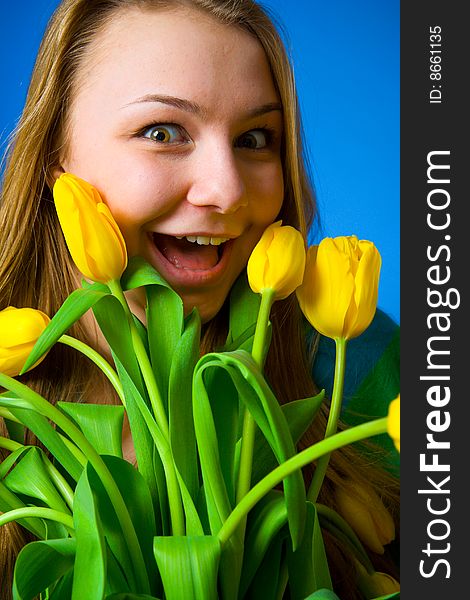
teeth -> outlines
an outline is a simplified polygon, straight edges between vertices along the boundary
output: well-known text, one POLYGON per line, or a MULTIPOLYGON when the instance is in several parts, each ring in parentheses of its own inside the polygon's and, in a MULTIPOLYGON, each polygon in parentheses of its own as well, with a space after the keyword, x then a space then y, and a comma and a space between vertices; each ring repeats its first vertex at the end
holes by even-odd
POLYGON ((228 241, 229 238, 215 237, 211 237, 210 239, 210 243, 213 245, 219 245, 227 241, 228 241))
POLYGON ((174 236, 178 239, 186 238, 190 242, 196 243, 200 245, 219 245, 227 241, 229 238, 218 237, 198 236, 194 236, 188 235, 190 236, 174 236))

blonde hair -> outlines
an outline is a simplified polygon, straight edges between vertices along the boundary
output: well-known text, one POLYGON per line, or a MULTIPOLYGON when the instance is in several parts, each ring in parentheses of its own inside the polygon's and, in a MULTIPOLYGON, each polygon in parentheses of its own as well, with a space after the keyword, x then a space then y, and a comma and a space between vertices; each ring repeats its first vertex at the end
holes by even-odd
MULTIPOLYGON (((51 196, 52 169, 59 164, 59 154, 66 145, 67 120, 77 75, 90 44, 117 12, 129 8, 146 10, 183 8, 200 10, 222 23, 242 29, 255 37, 264 48, 282 104, 284 123, 282 154, 285 187, 284 202, 279 216, 285 223, 297 227, 306 237, 315 215, 314 193, 307 174, 295 84, 290 61, 272 18, 257 3, 250 0, 63 0, 52 17, 39 50, 24 110, 9 151, 4 178, 0 211, 0 310, 8 305, 37 307, 52 315, 79 283, 59 226, 51 196)), ((295 297, 276 303, 273 315, 273 341, 266 365, 266 374, 281 403, 310 395, 316 391, 307 357, 300 312, 295 297)), ((55 404, 58 399, 81 401, 100 377, 93 368, 78 355, 61 348, 60 354, 53 350, 43 364, 22 379, 55 404)), ((397 506, 393 481, 380 470, 367 466, 366 461, 349 450, 335 454, 320 500, 330 506, 334 504, 332 486, 341 484, 343 477, 351 477, 367 485, 375 481, 389 506, 397 506)), ((0 589, 12 588, 2 584, 2 576, 11 577, 11 557, 18 545, 18 531, 0 527, 0 589)), ((356 598, 347 571, 348 563, 343 549, 332 540, 328 541, 331 569, 344 578, 344 598, 356 598)), ((224 308, 207 326, 202 343, 202 351, 215 348, 224 337, 224 308)), ((324 433, 326 410, 302 443, 307 445, 324 433)), ((94 345, 95 341, 89 328, 77 322, 70 334, 94 345)))

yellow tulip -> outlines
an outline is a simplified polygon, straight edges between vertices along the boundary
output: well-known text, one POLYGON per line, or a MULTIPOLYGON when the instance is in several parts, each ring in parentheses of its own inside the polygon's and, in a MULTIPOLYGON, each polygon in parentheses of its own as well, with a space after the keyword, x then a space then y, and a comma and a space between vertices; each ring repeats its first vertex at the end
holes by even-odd
POLYGON ((395 527, 393 519, 381 500, 372 487, 366 488, 352 481, 347 481, 344 487, 337 487, 335 494, 338 511, 349 524, 363 543, 374 552, 380 554, 384 554, 384 546, 392 541, 395 537, 395 527))
POLYGON ((400 585, 398 581, 389 574, 377 571, 371 574, 367 572, 365 568, 357 561, 355 561, 358 575, 358 584, 362 593, 367 600, 389 595, 400 591, 400 585))
POLYGON ((398 452, 400 452, 400 393, 389 405, 387 425, 387 430, 389 435, 392 439, 398 452))
POLYGON ((251 289, 256 293, 260 293, 267 289, 274 290, 276 300, 283 299, 290 295, 302 282, 306 261, 304 241, 301 233, 291 226, 282 226, 282 221, 278 221, 269 226, 264 232, 260 240, 253 250, 248 262, 247 269, 248 278, 251 289))
POLYGON ((53 190, 55 205, 64 236, 71 255, 76 265, 84 276, 94 281, 106 283, 120 278, 127 265, 127 252, 123 237, 108 207, 102 200, 98 192, 92 185, 70 173, 64 173, 56 180, 53 190))
POLYGON ((296 293, 303 313, 315 329, 325 336, 335 339, 341 338, 350 339, 359 335, 368 327, 374 316, 376 308, 381 260, 380 254, 372 242, 365 240, 360 240, 355 236, 343 236, 335 238, 324 238, 318 246, 313 246, 308 249, 304 280, 296 293))
MULTIPOLYGON (((50 320, 46 314, 39 310, 28 308, 17 308, 9 306, 0 312, 0 330, 1 334, 0 343, 0 372, 13 377, 17 376, 20 372, 26 360, 37 340, 48 324, 50 320)), ((35 366, 43 360, 44 356, 34 365, 35 366)))

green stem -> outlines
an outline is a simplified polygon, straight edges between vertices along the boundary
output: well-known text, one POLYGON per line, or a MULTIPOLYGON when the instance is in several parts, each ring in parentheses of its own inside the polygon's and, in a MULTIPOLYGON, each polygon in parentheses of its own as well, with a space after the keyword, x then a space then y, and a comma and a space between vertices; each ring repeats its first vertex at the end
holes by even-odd
POLYGON ((115 280, 108 283, 110 289, 112 293, 120 302, 124 310, 127 317, 130 329, 133 346, 149 396, 150 401, 157 424, 167 440, 169 440, 169 427, 168 420, 161 396, 148 355, 135 325, 132 313, 130 310, 123 292, 119 281, 115 280))
POLYGON ((253 341, 252 354, 253 358, 261 370, 263 369, 265 357, 265 342, 268 329, 270 312, 275 299, 275 290, 268 288, 262 291, 260 307, 253 341))
POLYGON ((0 373, 0 385, 14 392, 18 397, 17 403, 22 407, 34 410, 56 424, 80 449, 93 467, 102 483, 114 508, 122 530, 124 538, 132 560, 138 588, 144 593, 149 593, 149 584, 144 560, 138 538, 129 513, 120 491, 110 472, 101 457, 79 429, 64 414, 27 386, 17 380, 0 373))
POLYGON ((85 343, 68 335, 64 334, 59 338, 58 342, 73 348, 77 350, 86 356, 99 367, 102 372, 103 372, 110 382, 118 395, 124 407, 126 406, 125 402, 125 398, 120 380, 116 372, 109 363, 105 360, 103 356, 85 343))
POLYGON ((74 528, 73 518, 71 516, 56 510, 43 507, 34 507, 25 507, 11 510, 0 515, 0 527, 10 522, 25 518, 38 518, 51 520, 62 524, 69 530, 73 532, 74 528))
MULTIPOLYGON (((244 410, 242 438, 239 473, 236 500, 238 504, 249 490, 251 486, 251 479, 254 447, 256 428, 256 424, 249 410, 245 406, 244 410)), ((269 317, 271 309, 275 296, 275 291, 271 289, 265 289, 261 294, 261 302, 254 337, 252 352, 252 357, 262 371, 264 364, 265 345, 269 322, 269 317)))
POLYGON ((217 535, 222 546, 230 539, 243 519, 245 519, 251 509, 273 488, 292 473, 324 455, 344 446, 366 438, 387 432, 387 416, 351 428, 333 435, 313 445, 292 457, 277 467, 255 485, 235 507, 228 517, 217 535))
POLYGON ((87 463, 87 458, 81 450, 69 439, 65 436, 58 432, 58 434, 61 440, 66 447, 84 469, 87 463))
POLYGON ((43 461, 45 465, 47 471, 51 479, 55 486, 61 494, 68 506, 73 511, 74 492, 66 480, 63 476, 46 456, 43 456, 43 461))
POLYGON ((0 436, 0 447, 12 452, 25 446, 15 441, 5 437, 0 436))
MULTIPOLYGON (((335 370, 332 397, 326 429, 324 438, 327 438, 336 433, 338 421, 340 416, 343 396, 344 382, 346 362, 346 352, 347 340, 343 338, 335 338, 336 348, 335 370)), ((324 480, 330 459, 330 454, 326 454, 318 460, 312 480, 308 492, 307 497, 312 503, 316 502, 324 480)))

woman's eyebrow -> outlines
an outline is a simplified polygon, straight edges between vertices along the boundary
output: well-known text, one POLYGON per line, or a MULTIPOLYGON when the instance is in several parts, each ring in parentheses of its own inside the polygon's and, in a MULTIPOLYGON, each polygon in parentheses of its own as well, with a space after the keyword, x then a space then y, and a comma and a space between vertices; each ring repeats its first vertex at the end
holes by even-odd
MULTIPOLYGON (((199 115, 203 118, 207 115, 207 111, 200 105, 193 101, 172 96, 156 94, 147 94, 123 106, 122 108, 142 103, 160 103, 175 107, 181 110, 199 115)), ((253 118, 275 111, 282 111, 282 105, 278 102, 269 102, 248 110, 243 116, 246 118, 253 118)))

